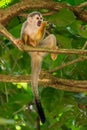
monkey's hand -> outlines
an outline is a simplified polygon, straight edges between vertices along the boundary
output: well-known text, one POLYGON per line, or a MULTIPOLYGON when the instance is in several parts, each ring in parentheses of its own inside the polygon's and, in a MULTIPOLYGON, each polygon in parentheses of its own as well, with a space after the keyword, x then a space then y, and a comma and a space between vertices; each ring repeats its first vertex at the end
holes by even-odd
POLYGON ((41 25, 40 30, 42 32, 44 32, 44 30, 47 24, 47 21, 43 21, 41 25))
MULTIPOLYGON (((51 53, 51 58, 52 60, 56 60, 57 59, 57 55, 59 55, 55 53, 51 53)), ((51 49, 55 50, 58 50, 58 47, 56 46, 53 48, 51 49)))
POLYGON ((30 39, 29 43, 32 47, 36 47, 37 46, 37 42, 31 39, 30 39))
POLYGON ((36 40, 37 42, 40 41, 44 34, 45 28, 47 24, 47 22, 45 21, 43 21, 38 31, 36 36, 36 40))

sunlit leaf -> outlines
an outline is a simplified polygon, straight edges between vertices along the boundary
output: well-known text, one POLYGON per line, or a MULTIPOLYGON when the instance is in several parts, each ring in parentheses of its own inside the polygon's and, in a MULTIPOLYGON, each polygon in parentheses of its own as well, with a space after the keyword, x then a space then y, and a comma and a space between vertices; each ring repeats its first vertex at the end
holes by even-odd
POLYGON ((5 7, 6 6, 14 0, 0 0, 0 7, 5 7))
POLYGON ((13 124, 15 124, 15 121, 10 119, 0 118, 0 125, 13 124))

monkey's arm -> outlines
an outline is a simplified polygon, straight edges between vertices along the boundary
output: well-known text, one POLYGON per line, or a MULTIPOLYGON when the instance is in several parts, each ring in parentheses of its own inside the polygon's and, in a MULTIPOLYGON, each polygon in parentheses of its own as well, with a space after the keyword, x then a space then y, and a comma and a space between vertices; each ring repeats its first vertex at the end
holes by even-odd
POLYGON ((28 44, 29 44, 29 36, 27 34, 23 33, 21 37, 21 39, 25 45, 28 44))
POLYGON ((21 33, 21 38, 22 42, 26 45, 29 45, 35 47, 36 45, 35 39, 31 39, 28 32, 28 29, 31 29, 27 27, 29 26, 29 23, 26 21, 25 21, 22 26, 21 33), (27 31, 25 31, 26 29, 27 28, 27 31))
POLYGON ((40 41, 44 34, 44 33, 47 23, 46 21, 43 21, 38 31, 36 36, 36 40, 37 42, 40 41))
POLYGON ((30 38, 28 34, 23 33, 21 37, 21 39, 25 45, 29 45, 33 47, 36 47, 37 44, 36 41, 31 38, 30 38))

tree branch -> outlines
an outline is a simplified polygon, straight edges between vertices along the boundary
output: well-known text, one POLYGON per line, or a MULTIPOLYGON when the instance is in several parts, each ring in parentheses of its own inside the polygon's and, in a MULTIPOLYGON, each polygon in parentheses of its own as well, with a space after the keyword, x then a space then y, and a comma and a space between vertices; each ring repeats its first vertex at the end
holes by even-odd
MULTIPOLYGON (((47 87, 49 86, 50 87, 62 90, 74 92, 82 92, 87 91, 87 81, 83 80, 85 81, 68 80, 59 78, 57 78, 55 77, 45 71, 42 71, 40 75, 39 84, 40 86, 47 87)), ((15 83, 20 82, 25 82, 30 83, 31 76, 30 75, 28 76, 19 76, 5 75, 0 75, 0 82, 9 82, 13 83, 11 82, 17 82, 15 83)))
POLYGON ((86 7, 87 6, 87 2, 83 2, 85 3, 81 3, 80 5, 78 5, 79 8, 86 7))
POLYGON ((79 7, 83 7, 81 5, 77 6, 73 7, 75 6, 72 6, 56 2, 55 2, 48 0, 49 1, 43 0, 45 1, 37 0, 23 0, 13 5, 6 9, 0 9, 0 23, 2 23, 5 27, 13 17, 20 15, 20 13, 21 13, 26 10, 33 9, 46 9, 55 11, 59 11, 63 8, 67 8, 73 11, 73 12, 77 18, 83 21, 87 22, 87 11, 82 9, 82 8, 79 7))
POLYGON ((12 42, 15 46, 21 50, 22 50, 22 42, 21 44, 17 44, 17 39, 14 39, 16 38, 12 36, 2 24, 0 24, 0 33, 4 35, 2 36, 4 36, 12 42))
POLYGON ((70 65, 74 64, 78 62, 83 62, 81 61, 87 60, 87 57, 86 56, 82 56, 78 58, 73 60, 66 63, 64 63, 61 65, 57 67, 55 67, 55 68, 50 70, 49 72, 52 73, 60 69, 62 69, 70 65))

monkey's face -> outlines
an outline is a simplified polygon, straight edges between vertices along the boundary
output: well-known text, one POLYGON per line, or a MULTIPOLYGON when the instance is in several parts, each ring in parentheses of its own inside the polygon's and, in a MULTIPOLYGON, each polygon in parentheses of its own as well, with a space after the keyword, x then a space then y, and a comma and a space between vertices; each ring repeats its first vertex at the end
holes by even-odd
POLYGON ((28 17, 28 21, 31 25, 32 26, 38 28, 39 28, 43 20, 43 19, 42 15, 36 14, 34 16, 30 17, 28 17))
POLYGON ((42 16, 36 15, 35 14, 35 18, 36 24, 39 28, 43 20, 42 16))

